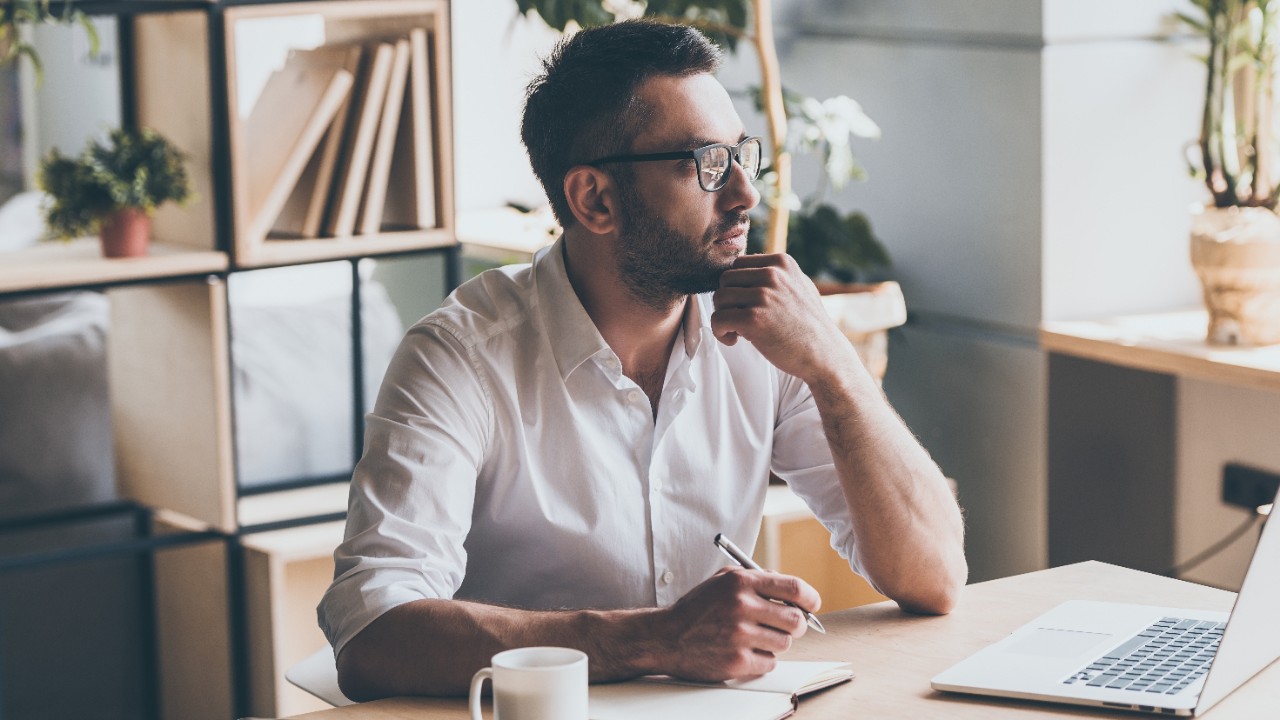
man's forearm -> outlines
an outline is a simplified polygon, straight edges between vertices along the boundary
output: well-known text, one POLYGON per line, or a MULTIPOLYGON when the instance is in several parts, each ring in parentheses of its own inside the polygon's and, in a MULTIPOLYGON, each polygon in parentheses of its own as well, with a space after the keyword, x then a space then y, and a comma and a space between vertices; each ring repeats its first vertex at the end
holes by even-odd
POLYGON ((487 665, 493 655, 507 648, 542 645, 582 649, 590 658, 589 666, 591 682, 618 680, 653 672, 662 651, 652 639, 661 636, 649 628, 661 612, 653 609, 606 611, 527 611, 456 600, 420 600, 395 607, 369 625, 347 644, 338 659, 339 685, 348 698, 358 701, 398 695, 452 696, 466 694, 473 672, 487 665))
POLYGON ((910 611, 937 613, 950 611, 967 576, 967 565, 963 553, 963 519, 940 470, 883 397, 882 391, 851 349, 836 354, 824 372, 809 382, 834 458, 858 542, 858 555, 864 569, 880 589, 910 611))

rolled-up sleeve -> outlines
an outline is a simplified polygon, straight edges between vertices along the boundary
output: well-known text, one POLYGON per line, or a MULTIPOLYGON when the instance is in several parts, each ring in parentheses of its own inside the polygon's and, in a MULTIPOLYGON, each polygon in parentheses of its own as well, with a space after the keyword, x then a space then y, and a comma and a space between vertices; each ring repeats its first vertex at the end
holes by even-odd
POLYGON ((780 372, 778 403, 771 468, 806 504, 831 534, 831 546, 847 561, 854 572, 863 574, 857 554, 857 546, 848 507, 816 404, 807 385, 794 377, 780 372))
POLYGON ((478 474, 490 437, 492 405, 482 370, 472 351, 443 323, 426 320, 411 328, 393 357, 372 412, 366 418, 364 450, 352 480, 344 542, 335 550, 335 578, 318 607, 319 623, 337 655, 359 631, 391 608, 422 598, 452 598, 462 582, 466 565, 465 541, 470 529, 478 474))

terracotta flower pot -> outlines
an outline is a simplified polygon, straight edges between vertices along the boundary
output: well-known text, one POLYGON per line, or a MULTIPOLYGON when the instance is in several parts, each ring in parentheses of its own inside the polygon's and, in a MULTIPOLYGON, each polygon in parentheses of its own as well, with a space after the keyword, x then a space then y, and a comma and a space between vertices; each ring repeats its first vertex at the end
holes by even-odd
POLYGON ((1203 286, 1205 304, 1209 314, 1208 343, 1224 345, 1264 345, 1280 343, 1280 219, 1273 211, 1263 208, 1209 208, 1193 218, 1191 237, 1191 254, 1192 264, 1203 286))
POLYGON ((816 283, 823 298, 823 303, 828 312, 836 321, 837 325, 854 346, 867 368, 878 381, 882 381, 887 369, 888 338, 887 329, 904 324, 907 318, 904 298, 899 283, 892 281, 871 284, 856 284, 816 283))
POLYGON ((151 218, 145 211, 134 208, 124 208, 113 213, 104 218, 101 224, 99 236, 102 244, 103 256, 110 258, 142 257, 148 255, 151 225, 151 218))

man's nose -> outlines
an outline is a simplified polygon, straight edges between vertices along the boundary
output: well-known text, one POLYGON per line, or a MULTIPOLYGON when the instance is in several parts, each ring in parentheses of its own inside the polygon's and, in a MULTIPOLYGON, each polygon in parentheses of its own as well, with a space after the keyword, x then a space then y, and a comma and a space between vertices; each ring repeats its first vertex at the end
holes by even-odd
POLYGON ((749 210, 758 205, 761 196, 747 172, 735 158, 730 164, 729 172, 730 176, 726 184, 719 192, 722 208, 728 210, 749 210))

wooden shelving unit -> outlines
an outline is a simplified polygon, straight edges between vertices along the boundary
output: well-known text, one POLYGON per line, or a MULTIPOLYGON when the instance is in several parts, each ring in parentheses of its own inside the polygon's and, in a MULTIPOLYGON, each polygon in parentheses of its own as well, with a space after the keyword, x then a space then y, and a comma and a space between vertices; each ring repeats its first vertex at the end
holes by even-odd
POLYGON ((153 242, 149 257, 118 259, 102 258, 99 240, 95 238, 82 238, 65 243, 53 242, 20 251, 0 255, 0 293, 29 291, 125 283, 133 281, 225 272, 229 265, 226 253, 153 242))
POLYGON ((112 309, 107 352, 119 491, 160 514, 152 530, 157 536, 215 530, 222 539, 156 552, 153 565, 161 717, 186 719, 289 715, 307 706, 283 681, 285 669, 323 644, 313 611, 332 574, 332 551, 341 539, 342 523, 316 521, 346 511, 345 482, 246 495, 238 485, 234 447, 233 352, 228 313, 228 276, 258 268, 411 253, 446 253, 446 287, 455 283, 458 251, 454 219, 449 0, 336 0, 301 2, 104 1, 75 3, 90 13, 122 15, 125 120, 156 129, 183 149, 197 198, 184 207, 166 206, 156 215, 150 256, 123 260, 103 259, 95 237, 0 255, 0 296, 79 288, 105 289, 112 309), (384 42, 425 30, 426 104, 430 117, 429 178, 413 176, 419 187, 431 186, 429 221, 413 226, 386 222, 376 231, 302 240, 248 232, 248 176, 255 168, 238 105, 239 24, 263 19, 285 23, 302 20, 322 29, 322 46, 384 42), (238 679, 237 664, 248 668, 238 679))

